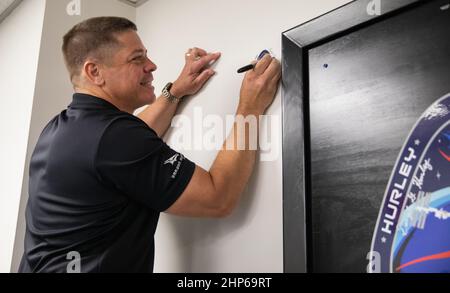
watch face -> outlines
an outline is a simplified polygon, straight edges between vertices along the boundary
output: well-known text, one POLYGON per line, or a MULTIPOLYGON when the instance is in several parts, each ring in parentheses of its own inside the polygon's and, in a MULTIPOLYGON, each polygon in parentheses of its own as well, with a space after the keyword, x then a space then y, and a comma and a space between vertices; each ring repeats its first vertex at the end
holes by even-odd
POLYGON ((170 90, 172 86, 172 83, 168 83, 163 89, 162 92, 163 96, 167 98, 170 102, 178 102, 179 99, 174 96, 170 93, 170 90))
POLYGON ((164 88, 162 92, 165 97, 170 97, 170 94, 167 88, 168 87, 164 88))

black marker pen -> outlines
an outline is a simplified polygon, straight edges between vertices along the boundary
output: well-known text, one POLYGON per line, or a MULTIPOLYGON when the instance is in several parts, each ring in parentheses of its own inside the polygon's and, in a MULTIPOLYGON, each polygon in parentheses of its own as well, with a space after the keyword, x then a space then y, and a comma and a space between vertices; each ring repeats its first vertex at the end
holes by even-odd
MULTIPOLYGON (((238 69, 237 72, 238 73, 242 73, 247 71, 250 70, 255 69, 253 68, 257 65, 255 64, 250 64, 238 69)), ((258 55, 257 60, 257 61, 261 60, 264 56, 264 55, 269 54, 270 56, 270 52, 268 50, 264 50, 258 55)))

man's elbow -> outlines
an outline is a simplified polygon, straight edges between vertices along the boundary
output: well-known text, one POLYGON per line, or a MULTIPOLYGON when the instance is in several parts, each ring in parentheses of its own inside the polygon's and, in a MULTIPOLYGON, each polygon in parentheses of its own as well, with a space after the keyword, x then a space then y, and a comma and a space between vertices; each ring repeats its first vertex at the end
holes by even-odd
POLYGON ((217 209, 216 209, 214 217, 217 218, 225 218, 230 217, 234 209, 234 207, 228 206, 224 206, 217 209))
POLYGON ((230 200, 230 198, 234 198, 236 196, 229 195, 225 195, 225 193, 220 192, 215 194, 215 200, 214 215, 212 215, 216 218, 226 218, 230 216, 233 212, 236 206, 236 202, 234 200, 230 200))
POLYGON ((210 198, 212 205, 213 213, 213 217, 218 218, 226 218, 230 216, 233 212, 237 204, 238 200, 240 196, 235 189, 230 187, 225 181, 213 177, 211 173, 209 173, 210 179, 211 184, 208 186, 212 187, 209 190, 211 196, 210 198))

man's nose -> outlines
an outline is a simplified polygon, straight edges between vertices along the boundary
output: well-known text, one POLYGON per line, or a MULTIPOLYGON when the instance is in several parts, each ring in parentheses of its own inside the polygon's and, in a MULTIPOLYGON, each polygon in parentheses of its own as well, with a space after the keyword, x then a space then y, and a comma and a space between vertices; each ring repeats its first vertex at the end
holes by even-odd
POLYGON ((144 70, 146 73, 156 71, 157 67, 158 66, 154 63, 147 57, 147 61, 145 66, 144 69, 144 70))

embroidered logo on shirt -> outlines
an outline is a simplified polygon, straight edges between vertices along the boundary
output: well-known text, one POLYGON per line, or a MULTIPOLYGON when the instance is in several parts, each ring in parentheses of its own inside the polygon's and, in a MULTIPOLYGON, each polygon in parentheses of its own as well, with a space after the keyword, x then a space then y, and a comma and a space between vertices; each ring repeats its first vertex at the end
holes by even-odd
POLYGON ((177 161, 179 154, 177 154, 173 156, 164 162, 164 165, 171 164, 173 166, 176 161, 177 161))
POLYGON ((177 164, 172 174, 171 178, 174 179, 175 179, 177 174, 178 174, 181 164, 184 159, 184 156, 181 154, 176 154, 164 162, 164 165, 168 165, 169 164, 173 166, 176 162, 177 164))

